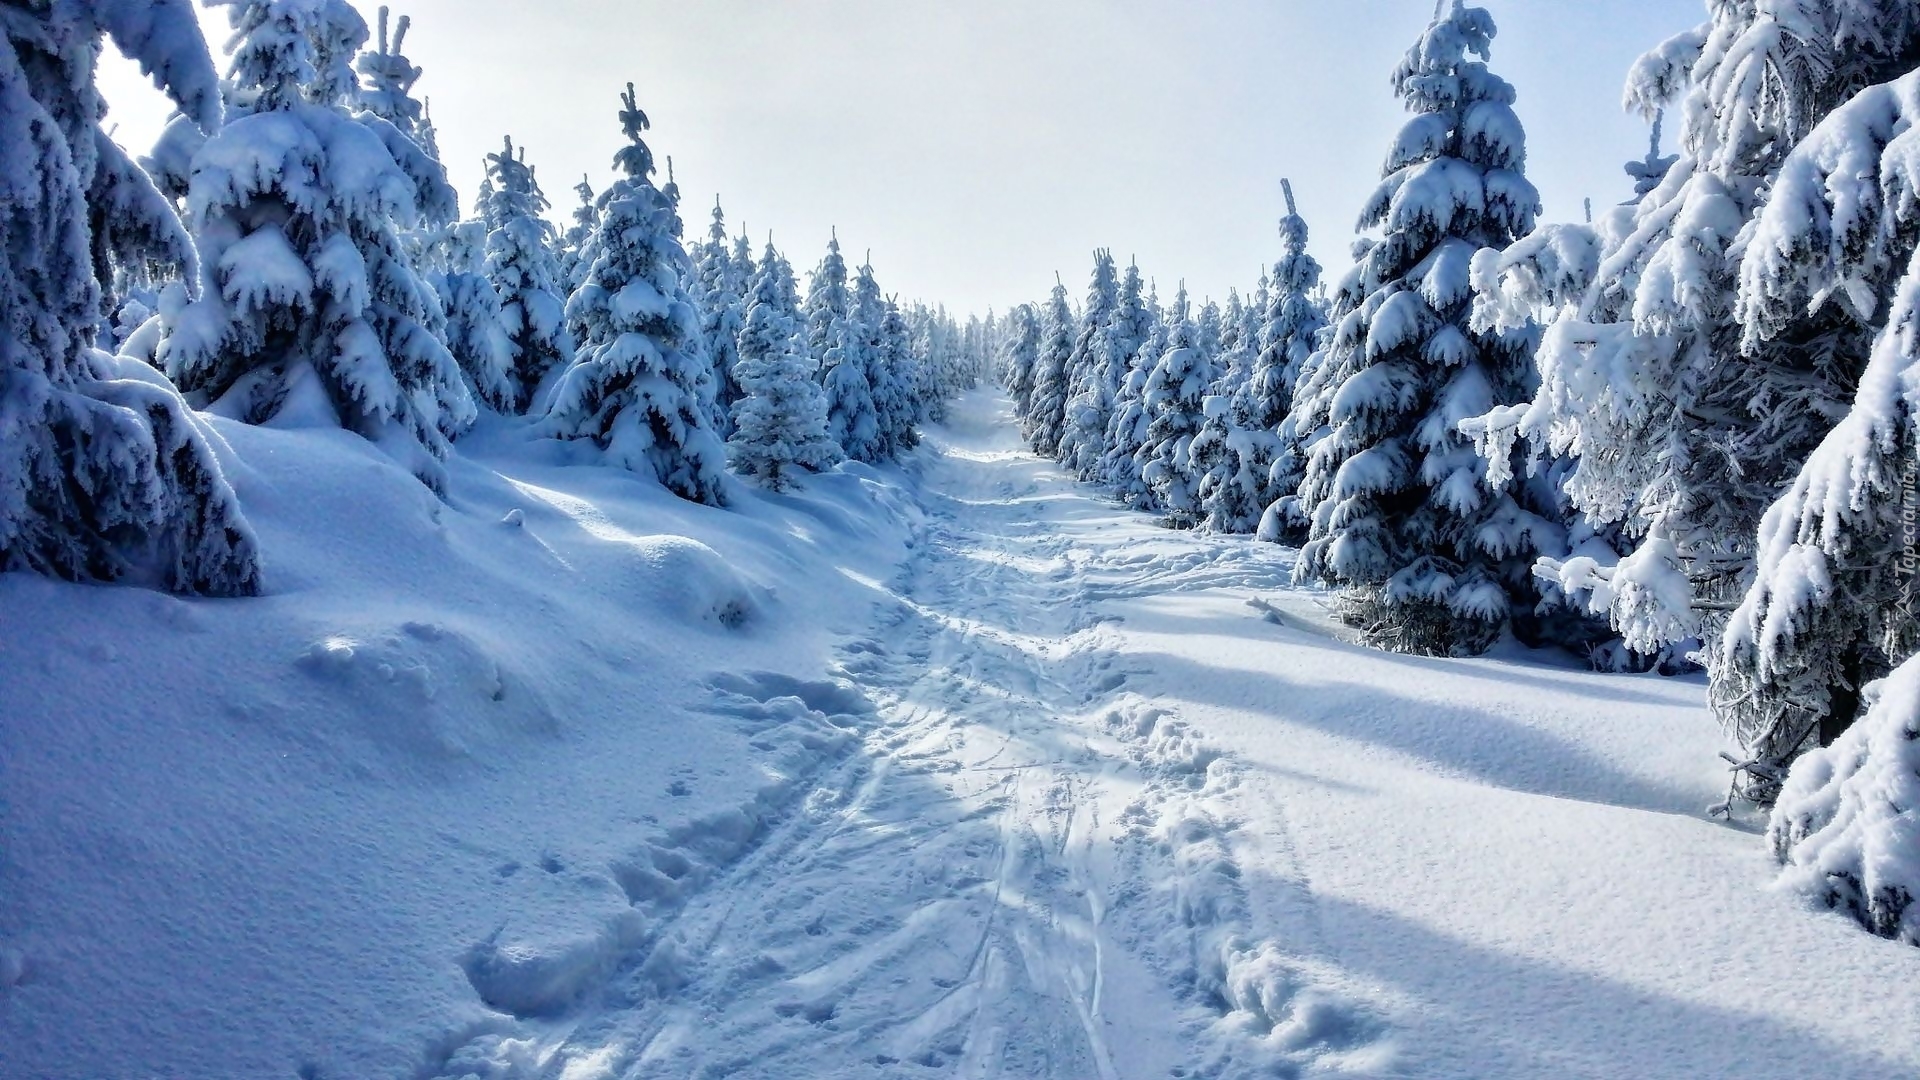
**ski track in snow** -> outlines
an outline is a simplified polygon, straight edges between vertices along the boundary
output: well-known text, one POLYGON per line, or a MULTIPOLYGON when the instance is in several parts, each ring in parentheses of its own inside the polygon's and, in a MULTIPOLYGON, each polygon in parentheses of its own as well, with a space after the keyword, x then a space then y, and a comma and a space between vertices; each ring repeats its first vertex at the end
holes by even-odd
POLYGON ((712 713, 749 726, 770 754, 789 746, 795 773, 737 814, 681 828, 612 869, 635 914, 573 954, 527 956, 483 943, 466 960, 475 991, 501 1014, 430 1051, 423 1076, 498 1078, 835 1077, 1087 1078, 1369 1075, 1391 1068, 1393 1053, 1380 1007, 1350 998, 1287 941, 1254 939, 1255 924, 1313 932, 1313 889, 1292 859, 1283 819, 1269 806, 1258 841, 1267 883, 1252 897, 1240 879, 1249 778, 1177 714, 1131 692, 1102 602, 1175 590, 1274 585, 1283 563, 1243 545, 1131 554, 1107 529, 1119 514, 1018 448, 1011 424, 964 415, 915 463, 925 474, 929 524, 876 630, 843 649, 839 670, 814 683, 753 672, 715 676, 712 713))

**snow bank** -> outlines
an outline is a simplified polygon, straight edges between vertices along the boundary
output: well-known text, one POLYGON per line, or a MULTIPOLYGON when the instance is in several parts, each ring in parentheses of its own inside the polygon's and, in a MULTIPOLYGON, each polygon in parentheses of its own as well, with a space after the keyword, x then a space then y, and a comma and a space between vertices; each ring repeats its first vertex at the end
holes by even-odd
POLYGON ((250 601, 192 601, 135 589, 73 586, 23 574, 0 575, 0 816, 0 1076, 392 1076, 442 1068, 445 1054, 516 1016, 551 1015, 599 987, 615 963, 646 955, 648 976, 669 983, 686 943, 653 941, 654 929, 851 746, 862 716, 857 695, 821 678, 839 638, 859 630, 917 527, 898 473, 858 466, 812 478, 797 494, 761 497, 746 490, 727 512, 684 502, 652 483, 492 420, 448 463, 450 500, 442 503, 378 448, 339 430, 252 427, 214 420, 234 449, 233 480, 261 538, 267 595, 250 601))

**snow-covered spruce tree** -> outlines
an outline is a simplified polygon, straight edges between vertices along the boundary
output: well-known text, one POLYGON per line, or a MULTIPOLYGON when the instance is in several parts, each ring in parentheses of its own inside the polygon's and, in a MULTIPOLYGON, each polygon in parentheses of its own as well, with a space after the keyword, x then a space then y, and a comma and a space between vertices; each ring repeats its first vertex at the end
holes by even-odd
MULTIPOLYGON (((1634 196, 1630 203, 1636 204, 1658 189, 1668 173, 1679 160, 1679 155, 1662 155, 1660 151, 1664 121, 1664 109, 1655 109, 1651 120, 1648 155, 1643 159, 1627 163, 1625 170, 1634 182, 1634 196)), ((1589 211, 1589 225, 1592 216, 1589 211)))
POLYGON ((837 346, 850 317, 852 298, 848 286, 847 267, 838 242, 837 230, 831 235, 827 254, 809 276, 807 293, 803 309, 805 346, 809 355, 819 366, 819 378, 824 384, 828 352, 837 346))
POLYGON ((1007 319, 1010 329, 1006 335, 1001 362, 1002 385, 1013 402, 1015 419, 1022 422, 1030 406, 1033 370, 1037 361, 1041 323, 1030 304, 1020 304, 1010 312, 1007 319))
POLYGON ((1195 343, 1198 328, 1191 315, 1186 289, 1183 283, 1168 318, 1169 328, 1165 350, 1147 378, 1142 396, 1148 420, 1145 441, 1135 455, 1138 475, 1153 493, 1153 504, 1165 514, 1168 525, 1177 528, 1193 528, 1201 519, 1198 480, 1191 457, 1192 442, 1205 420, 1205 400, 1217 373, 1195 343))
POLYGON ((581 283, 592 260, 592 254, 589 247, 598 223, 597 199, 589 178, 583 174, 581 182, 573 188, 580 201, 573 211, 571 224, 560 240, 556 260, 560 274, 559 284, 564 295, 569 296, 581 283))
POLYGON ((850 460, 872 463, 883 459, 882 437, 873 395, 872 372, 875 365, 878 322, 884 317, 884 303, 869 268, 862 267, 845 316, 831 331, 824 362, 827 367, 824 382, 829 408, 829 432, 850 460))
POLYGON ((737 340, 744 325, 744 300, 739 279, 733 267, 733 258, 720 201, 716 198, 708 239, 694 254, 694 297, 700 313, 704 350, 713 371, 712 381, 715 409, 716 429, 725 435, 731 431, 730 411, 742 392, 732 373, 739 358, 737 340))
POLYGON ((681 498, 718 506, 726 503, 725 449, 709 425, 700 395, 699 317, 686 291, 692 268, 687 255, 671 231, 672 204, 651 181, 654 160, 642 137, 649 125, 630 83, 622 99, 621 124, 629 143, 614 156, 619 176, 599 199, 600 221, 592 245, 594 260, 581 287, 569 299, 566 318, 581 331, 577 356, 556 382, 546 425, 557 437, 594 440, 616 464, 652 475, 681 498))
MULTIPOLYGON (((1277 451, 1278 439, 1272 432, 1248 425, 1240 397, 1223 392, 1206 395, 1202 403, 1204 420, 1189 446, 1188 459, 1199 509, 1195 526, 1205 531, 1224 534, 1253 534, 1268 503, 1267 472, 1277 451)), ((1225 374, 1218 379, 1215 389, 1224 391, 1230 380, 1225 374)))
POLYGON ((418 213, 415 226, 402 232, 402 245, 417 269, 433 286, 437 309, 430 311, 426 326, 445 343, 458 364, 474 397, 495 410, 511 411, 518 396, 500 301, 484 271, 485 226, 476 221, 458 222, 458 200, 435 150, 433 129, 424 103, 411 94, 423 71, 402 52, 411 22, 404 15, 389 35, 389 8, 379 10, 375 48, 360 53, 355 65, 364 82, 358 98, 363 122, 374 128, 400 167, 414 182, 418 213))
POLYGON ((1108 366, 1100 375, 1102 419, 1100 440, 1101 452, 1085 479, 1108 484, 1114 452, 1115 414, 1122 408, 1130 389, 1136 402, 1144 386, 1144 375, 1135 385, 1129 386, 1129 379, 1138 363, 1141 350, 1152 332, 1154 317, 1143 295, 1144 284, 1136 264, 1131 263, 1121 278, 1115 309, 1104 332, 1104 347, 1101 351, 1108 366))
MULTIPOLYGON (((1254 291, 1245 306, 1241 336, 1249 352, 1249 370, 1246 377, 1251 381, 1251 368, 1256 362, 1263 345, 1272 294, 1272 280, 1268 268, 1263 266, 1254 291)), ((1283 189, 1290 191, 1290 183, 1283 181, 1283 189)))
POLYGON ((1095 251, 1095 263, 1076 337, 1067 364, 1071 394, 1064 410, 1059 453, 1062 464, 1083 481, 1094 478, 1103 455, 1111 410, 1111 393, 1106 382, 1113 367, 1111 325, 1119 309, 1119 288, 1114 259, 1108 250, 1095 251))
POLYGON ((1130 359, 1127 375, 1117 396, 1106 442, 1107 450, 1100 467, 1101 477, 1123 503, 1135 509, 1150 510, 1156 505, 1152 489, 1141 476, 1141 451, 1147 444, 1152 416, 1145 399, 1147 383, 1167 347, 1170 321, 1159 313, 1157 301, 1150 301, 1146 309, 1150 322, 1146 338, 1130 359))
POLYGON ((1769 846, 1784 865, 1782 883, 1846 912, 1875 934, 1920 946, 1920 789, 1920 658, 1910 658, 1885 678, 1862 688, 1863 716, 1831 745, 1808 753, 1795 762, 1774 804, 1768 830, 1769 846))
POLYGON ((566 317, 567 303, 561 293, 563 279, 555 252, 558 240, 555 228, 542 216, 550 205, 526 161, 524 147, 517 150, 507 136, 500 152, 486 156, 489 193, 484 194, 476 209, 487 225, 486 272, 499 295, 513 351, 513 367, 522 411, 532 407, 547 377, 570 362, 574 343, 566 317))
POLYGON ((1860 712, 1862 684, 1885 675, 1920 646, 1920 419, 1920 175, 1912 167, 1912 148, 1920 142, 1920 76, 1920 70, 1862 91, 1813 129, 1779 169, 1769 201, 1748 231, 1736 313, 1750 350, 1824 306, 1844 308, 1844 318, 1870 324, 1886 313, 1849 411, 1817 447, 1759 525, 1755 579, 1726 627, 1719 662, 1711 666, 1713 700, 1732 718, 1752 756, 1750 788, 1779 775, 1795 753, 1807 746, 1832 744, 1860 712))
POLYGON ((1257 316, 1230 294, 1223 345, 1229 368, 1213 389, 1220 400, 1208 404, 1207 418, 1191 449, 1204 514, 1203 529, 1228 533, 1259 533, 1269 541, 1304 542, 1307 530, 1296 496, 1306 459, 1287 425, 1294 388, 1325 319, 1311 293, 1318 285, 1319 266, 1305 252, 1306 227, 1293 204, 1290 184, 1282 181, 1289 212, 1280 225, 1283 253, 1276 267, 1279 290, 1264 271, 1256 295, 1265 307, 1257 316))
POLYGON ((161 307, 165 337, 157 356, 180 388, 222 412, 254 424, 286 416, 339 424, 381 445, 439 491, 447 440, 472 424, 477 412, 457 363, 435 331, 444 318, 434 289, 416 268, 404 234, 419 221, 418 186, 394 152, 421 154, 413 142, 380 117, 347 111, 357 89, 350 61, 367 36, 366 24, 345 0, 246 0, 231 6, 230 121, 193 154, 186 202, 202 258, 199 299, 161 307))
POLYGON ((744 231, 735 239, 730 265, 733 275, 735 291, 744 298, 747 294, 751 283, 758 270, 758 265, 752 254, 751 243, 742 226, 744 231))
MULTIPOLYGON (((1911 68, 1920 36, 1920 9, 1892 0, 1842 4, 1712 4, 1708 22, 1647 54, 1629 77, 1627 101, 1650 117, 1670 105, 1681 117, 1680 158, 1644 198, 1602 219, 1594 229, 1558 226, 1524 259, 1484 259, 1475 264, 1481 323, 1504 326, 1545 306, 1558 310, 1535 358, 1543 383, 1531 406, 1489 415, 1482 437, 1493 453, 1518 436, 1576 461, 1565 488, 1576 506, 1599 526, 1619 526, 1639 547, 1615 567, 1576 561, 1542 566, 1610 616, 1631 647, 1644 652, 1699 636, 1712 672, 1725 619, 1754 577, 1754 540, 1761 516, 1847 405, 1876 327, 1858 311, 1888 311, 1890 281, 1853 283, 1811 310, 1776 309, 1764 334, 1747 334, 1737 306, 1750 303, 1739 272, 1742 253, 1751 249, 1755 211, 1775 187, 1784 160, 1834 108, 1867 86, 1895 79, 1911 68)), ((1742 780, 1742 793, 1764 803, 1797 747, 1776 743, 1778 703, 1721 691, 1716 672, 1715 709, 1757 767, 1742 780)))
POLYGON ((1487 57, 1496 28, 1489 13, 1456 3, 1427 29, 1395 71, 1394 86, 1413 115, 1388 153, 1382 183, 1361 214, 1360 228, 1383 227, 1385 235, 1365 252, 1356 304, 1339 310, 1329 357, 1331 434, 1315 446, 1302 489, 1312 523, 1296 574, 1343 589, 1344 615, 1377 646, 1438 655, 1476 654, 1492 645, 1517 607, 1529 612, 1537 602, 1530 564, 1558 527, 1521 506, 1513 476, 1495 480, 1458 423, 1531 395, 1530 334, 1469 327, 1469 263, 1480 248, 1500 249, 1531 229, 1540 200, 1524 175, 1524 134, 1512 108, 1514 89, 1470 56, 1487 57))
POLYGON ((441 268, 431 276, 445 310, 445 341, 476 397, 497 412, 512 412, 520 401, 520 388, 514 376, 514 351, 509 324, 498 294, 485 271, 486 224, 480 219, 455 223, 442 230, 437 246, 437 259, 441 268))
POLYGON ((917 378, 916 395, 918 406, 918 420, 922 423, 940 422, 946 418, 946 403, 939 396, 937 367, 942 346, 939 340, 939 328, 935 325, 933 312, 923 303, 916 303, 908 314, 909 329, 912 336, 917 378))
POLYGON ((760 271, 773 273, 777 290, 777 308, 784 321, 792 327, 796 347, 804 356, 807 352, 807 340, 805 334, 806 321, 796 275, 789 260, 775 248, 770 235, 760 266, 760 271), (772 258, 772 267, 768 266, 768 258, 772 258))
POLYGON ((1194 320, 1193 333, 1193 346, 1200 354, 1201 358, 1215 374, 1216 380, 1223 372, 1222 358, 1223 352, 1223 315, 1220 306, 1209 298, 1203 302, 1194 320))
POLYGON ((390 10, 383 5, 378 12, 376 47, 359 53, 354 66, 364 81, 354 100, 363 120, 379 134, 395 161, 415 183, 416 224, 405 237, 421 271, 432 269, 430 249, 438 231, 459 217, 458 198, 436 153, 421 140, 430 136, 431 127, 426 119, 424 103, 413 97, 412 90, 424 72, 402 52, 412 20, 403 15, 390 36, 390 10))
POLYGON ((1110 347, 1106 358, 1110 366, 1103 379, 1116 396, 1140 350, 1150 335, 1156 320, 1144 294, 1144 283, 1136 264, 1131 263, 1122 275, 1116 309, 1108 329, 1110 347))
POLYGON ((919 445, 920 436, 916 426, 921 409, 917 398, 919 382, 911 330, 895 299, 887 298, 876 345, 873 392, 883 458, 894 459, 919 445))
POLYGON ((1057 280, 1043 316, 1041 341, 1033 371, 1033 386, 1023 432, 1035 452, 1046 457, 1056 457, 1059 452, 1070 388, 1070 363, 1075 337, 1074 321, 1065 286, 1057 280))
POLYGON ((354 65, 364 80, 356 100, 364 115, 360 119, 377 133, 397 164, 415 184, 415 226, 403 236, 420 272, 432 271, 434 258, 430 250, 440 231, 459 217, 458 198, 434 149, 429 148, 432 141, 423 103, 412 96, 412 89, 424 72, 402 52, 411 20, 401 16, 394 33, 389 37, 389 8, 379 8, 377 48, 360 53, 354 65))
POLYGON ((1308 225, 1298 211, 1289 180, 1281 184, 1288 211, 1279 224, 1282 254, 1274 266, 1259 346, 1245 397, 1249 425, 1276 433, 1278 444, 1268 468, 1267 491, 1272 498, 1263 513, 1256 535, 1264 541, 1298 545, 1306 541, 1310 526, 1297 497, 1308 458, 1308 441, 1319 428, 1319 417, 1295 416, 1294 399, 1328 322, 1317 298, 1322 269, 1307 251, 1308 225))
POLYGON ((149 262, 191 264, 193 250, 171 206, 98 124, 104 110, 94 78, 102 34, 143 67, 193 124, 216 130, 223 119, 217 80, 194 14, 184 0, 146 4, 87 2, 7 8, 0 24, 0 162, 0 277, 0 338, 0 571, 26 570, 77 580, 119 580, 206 595, 248 595, 261 587, 256 545, 205 431, 173 388, 137 362, 116 360, 92 347, 101 319, 98 268, 149 262))
POLYGON ((1250 378, 1252 364, 1257 353, 1256 339, 1246 336, 1247 308, 1236 287, 1230 288, 1227 302, 1221 310, 1220 351, 1214 362, 1219 374, 1215 389, 1221 395, 1230 396, 1238 392, 1250 378))
POLYGON ((735 373, 744 394, 734 407, 735 430, 726 446, 733 469, 775 491, 789 490, 803 472, 818 472, 842 460, 841 449, 827 433, 827 398, 812 378, 816 363, 796 349, 798 337, 790 302, 783 292, 791 287, 791 270, 783 271, 785 263, 770 242, 748 289, 746 321, 737 340, 740 356, 735 373))

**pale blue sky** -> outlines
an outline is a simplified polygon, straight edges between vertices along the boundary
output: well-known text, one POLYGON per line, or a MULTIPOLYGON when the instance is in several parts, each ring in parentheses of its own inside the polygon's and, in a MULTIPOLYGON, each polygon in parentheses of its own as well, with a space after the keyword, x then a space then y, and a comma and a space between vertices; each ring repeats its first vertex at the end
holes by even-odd
MULTIPOLYGON (((745 220, 760 246, 768 229, 801 270, 817 262, 833 225, 856 260, 868 247, 885 288, 973 312, 1043 295, 1058 269, 1076 296, 1083 290, 1094 246, 1137 257, 1168 295, 1182 276, 1196 294, 1223 298, 1230 284, 1246 289, 1275 255, 1280 176, 1291 176, 1319 258, 1334 274, 1345 267, 1353 222, 1403 115, 1386 76, 1433 12, 1433 0, 730 0, 418 0, 395 8, 415 17, 407 52, 427 70, 416 92, 432 98, 444 155, 466 205, 480 180, 482 158, 507 132, 525 146, 562 220, 582 171, 603 184, 619 141, 617 91, 632 79, 652 120, 655 153, 674 157, 690 234, 703 233, 714 192, 722 194, 734 230, 745 220)), ((1625 68, 1643 51, 1703 18, 1702 0, 1496 0, 1488 4, 1501 28, 1491 66, 1517 87, 1530 142, 1529 171, 1552 219, 1578 218, 1584 196, 1603 206, 1631 193, 1620 164, 1645 152, 1646 127, 1618 105, 1625 68)), ((159 100, 117 61, 106 78, 123 142, 142 153, 161 123, 159 100)), ((225 30, 224 12, 206 15, 217 62, 225 30)), ((378 5, 360 4, 371 25, 378 5)))

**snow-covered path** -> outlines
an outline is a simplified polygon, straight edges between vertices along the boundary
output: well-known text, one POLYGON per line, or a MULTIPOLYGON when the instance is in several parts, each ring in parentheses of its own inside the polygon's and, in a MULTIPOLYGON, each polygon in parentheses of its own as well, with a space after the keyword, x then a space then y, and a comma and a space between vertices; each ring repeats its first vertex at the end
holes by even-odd
MULTIPOLYGON (((811 683, 759 672, 716 677, 713 712, 745 722, 803 707, 859 734, 859 744, 709 885, 673 901, 662 929, 579 1015, 526 1024, 469 1046, 448 1065, 451 1075, 519 1063, 564 1076, 848 1077, 941 1074, 963 1077, 1100 1078, 1268 1074, 1275 1064, 1370 1071, 1390 1060, 1376 1020, 1274 945, 1249 938, 1251 906, 1227 826, 1242 787, 1237 771, 1174 714, 1127 690, 1130 672, 1103 602, 1173 575, 1189 586, 1274 586, 1285 579, 1285 559, 1241 544, 1130 561, 1115 549, 1113 530, 1149 531, 1021 450, 998 400, 976 394, 919 460, 929 520, 881 627, 848 648, 833 679, 811 683)), ((1301 878, 1293 898, 1267 895, 1263 905, 1311 905, 1301 878)))
POLYGON ((1306 595, 1286 589, 1290 553, 1266 545, 1165 533, 1022 452, 1002 401, 985 392, 967 397, 916 463, 928 520, 883 621, 818 681, 734 671, 713 678, 712 714, 750 727, 806 714, 838 752, 791 807, 731 834, 691 832, 621 883, 651 922, 644 946, 560 1016, 525 1016, 454 1051, 443 1072, 451 1076, 1136 1078, 1274 1076, 1912 1076, 1916 1063, 1914 956, 1762 889, 1767 874, 1757 838, 1700 816, 1717 783, 1697 684, 1540 668, 1538 658, 1448 662, 1391 657, 1340 642, 1306 595), (685 852, 717 871, 689 877, 685 852))

